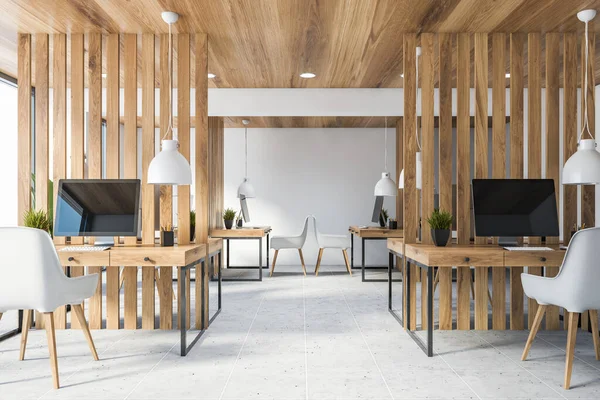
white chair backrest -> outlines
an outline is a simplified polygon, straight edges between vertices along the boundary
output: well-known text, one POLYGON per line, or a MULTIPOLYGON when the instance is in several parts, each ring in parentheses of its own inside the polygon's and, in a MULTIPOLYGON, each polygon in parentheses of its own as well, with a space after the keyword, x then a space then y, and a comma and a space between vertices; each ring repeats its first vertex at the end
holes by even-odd
POLYGON ((566 252, 559 274, 556 278, 562 282, 561 287, 564 288, 564 294, 570 297, 575 304, 586 310, 600 308, 600 227, 590 228, 579 231, 573 236, 566 252))
POLYGON ((312 219, 313 222, 315 217, 312 215, 308 215, 305 219, 304 223, 303 230, 300 236, 302 237, 302 247, 306 241, 308 233, 309 225, 309 224, 312 219))
POLYGON ((0 312, 16 309, 38 309, 60 289, 62 283, 68 279, 64 274, 50 235, 42 230, 22 227, 0 228, 0 312))

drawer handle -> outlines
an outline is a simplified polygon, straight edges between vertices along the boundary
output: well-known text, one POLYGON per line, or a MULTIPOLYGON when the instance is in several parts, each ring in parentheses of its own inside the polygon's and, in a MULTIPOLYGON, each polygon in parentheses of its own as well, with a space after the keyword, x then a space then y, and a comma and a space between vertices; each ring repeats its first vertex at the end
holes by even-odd
POLYGON ((540 261, 544 262, 547 261, 546 257, 540 257, 540 261))
POLYGON ((75 260, 74 257, 70 256, 72 257, 68 257, 68 261, 74 261, 75 260))
POLYGON ((464 260, 465 262, 469 262, 470 260, 470 258, 469 257, 465 257, 464 260))
POLYGON ((150 258, 148 257, 144 257, 144 261, 147 262, 151 261, 150 260, 150 258))

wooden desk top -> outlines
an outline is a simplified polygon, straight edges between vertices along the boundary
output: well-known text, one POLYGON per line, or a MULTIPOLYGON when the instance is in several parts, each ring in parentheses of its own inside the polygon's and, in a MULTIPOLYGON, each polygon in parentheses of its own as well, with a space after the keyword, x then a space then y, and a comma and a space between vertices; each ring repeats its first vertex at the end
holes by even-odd
POLYGON ((363 238, 403 238, 403 229, 392 229, 377 227, 370 227, 350 226, 349 229, 350 233, 363 238))
POLYGON ((271 232, 271 226, 264 226, 262 227, 249 227, 226 229, 214 229, 210 231, 209 235, 213 238, 259 238, 264 237, 271 232))
POLYGON ((534 250, 528 251, 509 251, 498 245, 478 245, 472 244, 466 245, 450 244, 444 247, 439 247, 434 245, 414 244, 404 244, 404 240, 388 239, 387 245, 388 249, 405 256, 424 265, 439 267, 472 266, 490 266, 494 267, 521 266, 561 266, 566 250, 561 250, 558 245, 544 245, 555 250, 551 251, 534 250))

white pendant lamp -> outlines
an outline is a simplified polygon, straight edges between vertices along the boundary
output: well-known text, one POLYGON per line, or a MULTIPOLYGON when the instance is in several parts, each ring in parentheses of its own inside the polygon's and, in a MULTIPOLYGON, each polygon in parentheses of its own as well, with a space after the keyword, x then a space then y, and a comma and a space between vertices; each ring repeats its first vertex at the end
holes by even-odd
POLYGON ((584 102, 583 107, 584 119, 582 129, 578 139, 578 150, 568 159, 563 168, 562 179, 562 184, 569 185, 600 184, 600 154, 596 150, 596 143, 594 138, 589 129, 587 100, 588 86, 588 56, 589 58, 588 24, 596 15, 596 10, 585 10, 576 14, 579 20, 585 23, 585 65, 584 86, 582 89, 584 92, 584 102), (582 139, 585 132, 589 135, 590 139, 582 139))
POLYGON ((249 181, 248 176, 247 170, 248 171, 247 165, 248 155, 247 146, 248 142, 247 137, 247 127, 250 122, 247 118, 241 121, 245 126, 245 175, 243 181, 238 188, 237 198, 255 198, 255 192, 254 188, 249 181))
POLYGON ((150 164, 148 171, 148 183, 159 185, 190 185, 192 181, 191 167, 187 160, 178 150, 179 144, 176 138, 172 140, 166 140, 165 138, 169 133, 173 131, 172 126, 172 37, 171 28, 173 23, 177 22, 179 16, 177 13, 166 11, 161 14, 162 18, 169 26, 169 123, 168 127, 161 141, 162 151, 154 157, 150 164))
POLYGON ((381 175, 381 179, 377 182, 374 191, 374 196, 397 196, 397 190, 395 182, 391 179, 387 170, 387 117, 385 117, 385 141, 384 150, 385 168, 381 175))

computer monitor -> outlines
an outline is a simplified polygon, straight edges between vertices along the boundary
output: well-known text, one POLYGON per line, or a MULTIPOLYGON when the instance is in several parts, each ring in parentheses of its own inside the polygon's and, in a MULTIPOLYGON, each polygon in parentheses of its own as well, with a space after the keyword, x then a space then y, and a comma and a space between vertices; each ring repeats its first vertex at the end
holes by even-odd
POLYGON ((63 179, 59 181, 54 228, 54 235, 59 236, 138 236, 138 231, 140 192, 140 180, 132 179, 79 180, 63 179))
POLYGON ((515 244, 518 236, 559 236, 559 228, 554 181, 550 179, 472 179, 472 190, 476 236, 498 236, 502 245, 515 244))
POLYGON ((379 221, 383 206, 384 200, 384 196, 376 196, 373 211, 371 222, 378 223, 379 221))
POLYGON ((243 218, 245 222, 249 222, 250 220, 246 197, 244 195, 240 195, 240 205, 242 213, 243 218))

